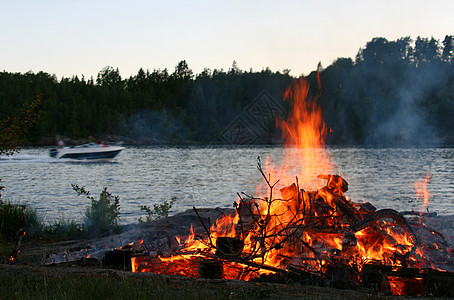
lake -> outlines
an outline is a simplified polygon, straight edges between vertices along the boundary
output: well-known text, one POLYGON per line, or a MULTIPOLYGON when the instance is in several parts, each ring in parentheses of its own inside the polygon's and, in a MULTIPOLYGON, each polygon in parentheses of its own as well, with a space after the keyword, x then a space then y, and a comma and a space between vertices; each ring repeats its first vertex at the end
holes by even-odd
MULTIPOLYGON (((175 199, 171 214, 184 211, 194 206, 198 208, 231 207, 238 198, 237 193, 257 194, 257 185, 263 184, 263 180, 257 168, 257 156, 261 157, 263 162, 267 156, 273 163, 282 160, 282 149, 277 146, 221 147, 160 147, 156 146, 128 147, 111 162, 101 163, 73 162, 49 158, 48 148, 27 148, 12 157, 0 157, 0 185, 5 187, 1 199, 24 203, 36 209, 48 221, 65 219, 81 222, 85 209, 90 204, 89 200, 73 191, 71 184, 83 186, 96 197, 107 186, 109 192, 120 197, 121 224, 137 223, 140 216, 145 218, 145 213, 139 209, 141 205, 151 206, 175 199)), ((427 187, 430 193, 429 211, 444 215, 454 214, 454 148, 382 148, 330 147, 329 151, 336 168, 349 183, 349 191, 345 194, 354 202, 370 202, 378 208, 391 208, 399 211, 406 210, 419 210, 422 205, 422 200, 416 198, 414 183, 423 180, 429 173, 430 179, 427 187)), ((299 174, 288 174, 291 178, 299 174)))

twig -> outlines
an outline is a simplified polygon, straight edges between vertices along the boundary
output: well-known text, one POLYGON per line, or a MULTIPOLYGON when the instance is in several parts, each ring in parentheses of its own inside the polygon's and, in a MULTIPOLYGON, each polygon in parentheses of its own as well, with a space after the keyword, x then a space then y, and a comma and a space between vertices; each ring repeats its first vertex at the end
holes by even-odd
POLYGON ((205 230, 208 235, 211 247, 215 247, 212 241, 210 231, 205 225, 196 208, 195 207, 194 205, 193 208, 198 218, 205 230))

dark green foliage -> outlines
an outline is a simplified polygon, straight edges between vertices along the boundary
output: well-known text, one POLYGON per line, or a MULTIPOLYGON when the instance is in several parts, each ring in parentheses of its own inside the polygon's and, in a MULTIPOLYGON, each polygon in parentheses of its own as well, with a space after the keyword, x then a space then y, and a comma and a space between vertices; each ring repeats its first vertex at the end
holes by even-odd
MULTIPOLYGON (((282 72, 272 72, 267 68, 258 72, 240 70, 235 61, 229 71, 204 69, 200 74, 194 74, 186 61, 182 60, 175 67, 175 71, 139 69, 137 75, 123 79, 118 69, 108 66, 102 69, 95 80, 75 77, 58 80, 53 76, 43 72, 23 74, 0 72, 0 122, 5 122, 9 116, 18 116, 24 103, 42 94, 42 112, 38 124, 30 129, 28 136, 30 142, 37 142, 42 138, 60 135, 76 138, 106 134, 120 135, 151 144, 223 143, 222 134, 234 120, 245 115, 257 96, 265 90, 288 112, 288 104, 282 101, 282 95, 293 79, 287 69, 282 72)), ((321 71, 322 93, 318 101, 323 109, 326 123, 330 129, 328 144, 413 144, 443 142, 449 143, 454 141, 451 117, 454 112, 454 69, 454 40, 452 35, 447 35, 442 41, 432 38, 417 37, 414 41, 408 36, 390 42, 385 37, 375 37, 359 50, 355 58, 339 58, 332 64, 321 71)), ((266 136, 279 136, 274 120, 263 126, 266 136)), ((315 90, 309 94, 317 95, 317 84, 316 75, 314 71, 307 77, 315 90)), ((268 142, 281 142, 271 138, 268 142)))
POLYGON ((9 260, 10 256, 13 253, 16 259, 17 252, 13 252, 17 250, 18 241, 22 239, 24 232, 27 234, 33 234, 37 232, 42 228, 42 224, 35 210, 28 207, 26 205, 9 202, 3 202, 0 198, 0 262, 9 260))
POLYGON ((38 120, 40 112, 39 108, 41 104, 41 98, 37 96, 36 100, 24 102, 20 110, 15 116, 7 115, 3 120, 0 116, 0 154, 12 155, 20 149, 19 146, 23 144, 27 134, 29 134, 32 127, 38 120))
MULTIPOLYGON (((24 204, 1 200, 1 193, 0 196, 0 262, 9 260, 13 252, 20 249, 20 242, 23 240, 35 240, 57 241, 80 238, 86 235, 84 227, 77 224, 73 221, 62 221, 49 225, 44 224, 42 217, 38 215, 37 211, 24 204)), ((0 191, 3 190, 4 186, 0 186, 0 191)))
POLYGON ((119 70, 112 67, 106 67, 101 70, 95 80, 75 77, 71 78, 63 78, 58 82, 54 76, 43 72, 23 74, 0 72, 0 120, 4 120, 9 116, 18 114, 20 105, 38 94, 42 94, 42 112, 39 122, 33 129, 34 136, 29 138, 29 142, 47 141, 45 138, 60 135, 76 138, 85 138, 90 135, 99 135, 106 134, 121 135, 148 143, 220 143, 222 131, 241 113, 250 105, 259 94, 265 90, 278 100, 291 80, 289 74, 273 73, 267 69, 261 72, 242 72, 236 67, 226 72, 219 70, 207 71, 199 75, 194 75, 187 62, 183 60, 177 64, 172 74, 167 69, 151 71, 140 69, 136 75, 125 79, 121 78, 119 70))
POLYGON ((23 204, 20 204, 7 201, 7 202, 0 201, 0 240, 5 241, 14 241, 16 238, 19 230, 25 230, 26 233, 31 234, 36 232, 41 229, 42 223, 35 210, 23 204))
POLYGON ((150 206, 147 206, 143 205, 139 208, 147 214, 146 218, 144 221, 140 216, 139 221, 141 223, 147 223, 157 219, 167 218, 169 216, 169 212, 177 198, 173 198, 169 201, 171 202, 164 201, 163 203, 159 204, 154 204, 152 210, 150 206))
POLYGON ((80 195, 83 195, 91 201, 91 205, 86 210, 84 218, 84 222, 86 230, 90 236, 95 237, 108 234, 114 232, 118 232, 119 229, 118 222, 120 211, 120 200, 118 196, 114 196, 107 191, 107 187, 104 188, 97 199, 91 196, 89 191, 86 191, 84 187, 79 187, 78 185, 72 184, 73 189, 80 195))

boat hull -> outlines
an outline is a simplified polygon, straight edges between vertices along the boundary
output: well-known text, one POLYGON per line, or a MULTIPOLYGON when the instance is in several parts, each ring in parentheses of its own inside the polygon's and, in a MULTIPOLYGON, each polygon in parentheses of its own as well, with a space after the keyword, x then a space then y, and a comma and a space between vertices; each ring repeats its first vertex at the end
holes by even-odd
POLYGON ((89 147, 80 146, 76 147, 68 147, 60 149, 50 149, 50 155, 58 159, 65 159, 81 161, 107 161, 111 160, 117 156, 124 148, 117 146, 91 146, 89 147))
POLYGON ((98 152, 78 153, 66 153, 59 157, 59 158, 63 159, 84 160, 107 160, 112 159, 119 154, 121 150, 111 150, 113 151, 98 152))

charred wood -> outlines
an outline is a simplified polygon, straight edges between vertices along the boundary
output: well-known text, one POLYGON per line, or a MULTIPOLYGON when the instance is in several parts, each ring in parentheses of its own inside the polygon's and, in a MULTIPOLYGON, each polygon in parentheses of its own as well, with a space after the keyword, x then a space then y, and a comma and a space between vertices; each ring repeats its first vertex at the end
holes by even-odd
POLYGON ((428 213, 423 212, 409 211, 403 211, 399 213, 403 215, 408 215, 424 217, 436 217, 437 215, 437 213, 435 212, 430 212, 432 213, 426 212, 428 213))
POLYGON ((325 280, 327 286, 336 288, 341 289, 354 289, 358 287, 358 276, 353 268, 347 265, 341 263, 337 263, 332 265, 329 265, 324 275, 325 280))
POLYGON ((198 262, 198 274, 199 278, 212 279, 222 279, 223 277, 223 262, 219 260, 213 259, 203 259, 198 262))
POLYGON ((103 258, 101 262, 103 266, 111 267, 115 269, 127 271, 131 271, 132 269, 131 262, 131 258, 142 255, 142 253, 134 251, 127 247, 128 248, 116 249, 105 253, 103 258))
POLYGON ((393 294, 399 294, 411 296, 420 296, 427 295, 439 297, 454 297, 454 273, 441 271, 430 269, 402 268, 399 270, 394 270, 391 266, 375 264, 367 264, 363 266, 361 278, 362 284, 366 287, 371 288, 380 292, 389 292, 393 294))
POLYGON ((218 237, 216 240, 216 253, 217 255, 226 256, 238 256, 241 252, 244 246, 244 245, 243 241, 237 238, 227 237, 218 237))

